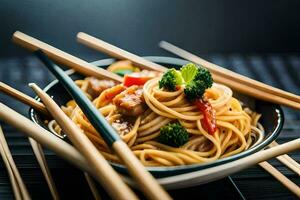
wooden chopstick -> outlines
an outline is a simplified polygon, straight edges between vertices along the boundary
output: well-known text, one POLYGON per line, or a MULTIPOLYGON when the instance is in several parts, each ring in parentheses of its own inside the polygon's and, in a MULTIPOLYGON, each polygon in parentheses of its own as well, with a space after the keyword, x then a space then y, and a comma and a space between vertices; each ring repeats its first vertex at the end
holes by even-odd
POLYGON ((38 143, 33 139, 29 137, 30 138, 28 138, 34 153, 36 157, 43 174, 45 178, 51 194, 53 199, 55 200, 59 200, 60 199, 59 196, 56 186, 49 168, 47 162, 42 148, 40 144, 38 143))
POLYGON ((33 98, 17 90, 2 82, 0 82, 0 91, 1 91, 14 98, 32 107, 36 110, 46 115, 48 115, 48 113, 46 109, 43 104, 37 101, 33 98))
MULTIPOLYGON (((89 35, 85 33, 78 33, 77 37, 78 41, 90 47, 100 51, 116 58, 123 59, 127 59, 131 61, 138 66, 141 66, 147 69, 159 71, 163 71, 167 70, 167 68, 157 64, 135 55, 117 47, 107 43, 101 40, 89 35)), ((287 98, 272 94, 273 93, 268 93, 250 85, 245 84, 239 81, 235 81, 234 79, 223 76, 218 73, 214 73, 214 71, 211 71, 214 79, 216 82, 225 84, 237 91, 257 98, 275 103, 277 103, 291 107, 296 109, 300 109, 300 103, 287 99, 287 98)))
MULTIPOLYGON (((41 145, 31 138, 30 137, 28 138, 34 153, 40 166, 49 188, 53 199, 57 200, 59 197, 57 190, 46 160, 41 145)), ((2 91, 14 98, 32 107, 39 112, 49 115, 48 111, 42 103, 27 95, 17 90, 2 82, 0 82, 0 91, 2 91)), ((85 172, 85 176, 89 186, 96 200, 100 198, 100 196, 97 192, 95 187, 92 183, 90 178, 88 179, 89 175, 85 172)))
POLYGON ((39 88, 36 84, 33 83, 29 85, 40 98, 48 110, 62 129, 68 136, 68 137, 77 148, 85 157, 87 161, 91 167, 95 172, 97 176, 96 178, 101 182, 103 186, 113 199, 118 199, 139 199, 138 198, 131 189, 127 186, 116 172, 111 166, 99 152, 98 150, 87 137, 79 128, 60 108, 53 100, 51 97, 46 94, 43 90, 39 88))
POLYGON ((108 78, 114 80, 118 82, 122 82, 123 78, 113 73, 111 73, 101 68, 95 66, 90 63, 56 48, 37 39, 18 31, 16 31, 13 35, 12 39, 16 43, 25 48, 30 50, 31 51, 35 51, 39 49, 43 50, 49 57, 59 63, 67 66, 72 68, 77 71, 88 76, 93 76, 99 78, 108 78))
POLYGON ((86 172, 84 172, 84 175, 87 182, 91 190, 95 200, 100 200, 102 199, 98 191, 94 181, 90 175, 86 172))
MULTIPOLYGON (((296 161, 286 154, 284 155, 283 155, 276 157, 280 162, 284 164, 293 171, 300 176, 300 167, 299 163, 296 162, 296 161)), ((272 147, 280 145, 278 143, 274 141, 274 142, 269 145, 269 147, 272 147)))
POLYGON ((77 35, 77 39, 79 42, 102 52, 105 52, 106 54, 119 59, 124 59, 131 60, 134 64, 143 68, 148 68, 149 64, 153 70, 162 72, 166 69, 160 65, 147 60, 143 58, 126 51, 119 48, 108 43, 104 41, 87 34, 80 31, 77 35))
POLYGON ((125 143, 120 137, 116 131, 106 120, 102 115, 85 95, 81 90, 65 72, 59 67, 52 63, 42 51, 36 51, 35 53, 38 57, 53 74, 62 84, 73 98, 81 109, 90 122, 93 126, 106 142, 108 146, 110 146, 124 163, 132 177, 136 180, 140 187, 140 188, 149 199, 172 199, 169 195, 157 182, 154 178, 145 168, 142 164, 136 157, 125 143))
POLYGON ((73 146, 62 140, 45 129, 38 125, 33 122, 17 112, 0 102, 0 119, 9 124, 19 129, 22 133, 26 133, 27 136, 32 138, 38 142, 42 145, 48 148, 68 161, 75 164, 79 168, 93 175, 95 174, 91 169, 89 165, 87 164, 86 160, 79 151, 74 148, 73 146))
POLYGON ((17 181, 14 176, 13 172, 7 159, 5 155, 5 153, 1 145, 0 146, 0 151, 2 158, 3 161, 6 167, 9 177, 10 181, 12 185, 12 189, 14 194, 15 199, 18 200, 22 200, 21 193, 17 183, 17 181))
MULTIPOLYGON (((53 179, 46 160, 41 146, 36 141, 31 138, 28 138, 31 146, 44 176, 46 180, 48 186, 53 199, 57 200, 60 199, 57 190, 56 186, 53 179)), ((44 106, 44 105, 33 98, 17 90, 2 82, 0 82, 0 91, 1 91, 14 98, 32 107, 38 111, 46 115, 50 115, 44 106)))
POLYGON ((250 78, 231 71, 227 69, 221 67, 215 64, 209 62, 193 54, 174 45, 165 41, 161 41, 159 44, 160 47, 174 54, 191 61, 204 66, 209 69, 212 73, 226 78, 238 82, 242 83, 251 87, 256 88, 267 93, 282 97, 283 98, 289 99, 296 102, 300 103, 300 96, 291 93, 271 86, 258 81, 254 80, 250 78))
MULTIPOLYGON (((18 200, 22 200, 22 195, 16 179, 11 166, 6 155, 6 153, 1 142, 0 143, 0 151, 2 159, 5 165, 6 166, 10 181, 11 182, 14 195, 15 199, 18 200)), ((3 133, 1 126, 0 127, 0 134, 4 134, 3 133)))
POLYGON ((18 188, 20 196, 16 193, 15 197, 16 196, 17 197, 21 196, 21 200, 22 199, 28 200, 31 199, 27 189, 24 183, 16 166, 10 151, 7 143, 3 132, 1 126, 0 127, 0 140, 1 152, 2 158, 3 158, 7 161, 8 165, 7 168, 9 169, 10 167, 12 174, 13 172, 13 177, 14 177, 16 185, 14 187, 13 185, 14 191, 17 190, 16 187, 18 188))
POLYGON ((275 168, 270 164, 267 162, 265 161, 258 164, 269 173, 280 182, 287 188, 296 195, 300 198, 300 187, 298 186, 284 175, 275 168))
MULTIPOLYGON (((78 150, 69 144, 55 136, 49 132, 15 111, 1 103, 0 104, 0 119, 9 124, 15 127, 20 130, 28 136, 33 138, 37 141, 76 166, 82 170, 94 175, 94 172, 87 163, 85 159, 78 150)), ((202 181, 203 180, 211 180, 211 178, 216 178, 220 172, 224 177, 233 173, 248 167, 280 155, 285 154, 300 149, 300 139, 296 139, 266 150, 260 151, 249 156, 221 165, 198 171, 187 173, 180 175, 164 178, 160 178, 159 180, 162 184, 167 185, 175 180, 188 180, 191 182, 196 181, 193 179, 199 176, 203 177, 202 181)))

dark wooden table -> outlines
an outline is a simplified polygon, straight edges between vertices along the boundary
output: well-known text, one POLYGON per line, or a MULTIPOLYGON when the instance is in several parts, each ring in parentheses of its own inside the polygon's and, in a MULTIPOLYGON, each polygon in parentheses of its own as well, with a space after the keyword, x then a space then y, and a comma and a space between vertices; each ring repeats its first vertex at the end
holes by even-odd
MULTIPOLYGON (((299 94, 300 84, 300 54, 295 54, 281 55, 277 54, 263 55, 225 55, 215 54, 203 56, 209 60, 226 67, 232 70, 277 87, 299 94)), ((46 184, 33 153, 27 138, 22 133, 11 127, 1 122, 10 148, 16 163, 33 199, 51 199, 51 197, 46 184)), ((35 82, 42 87, 46 86, 53 78, 35 58, 31 57, 15 58, 0 59, 0 80, 15 87, 20 90, 32 96, 33 96, 31 89, 26 85, 30 82, 35 82)), ((258 166, 255 166, 233 175, 232 178, 246 199, 298 199, 276 180, 258 166)), ((93 199, 81 172, 62 160, 49 150, 45 149, 46 157, 50 168, 53 175, 62 199, 93 199)), ((173 191, 171 193, 175 199, 181 199, 194 196, 199 198, 212 199, 222 198, 225 199, 230 198, 230 191, 225 188, 230 186, 219 182, 183 190, 173 191)), ((300 133, 300 113, 284 107, 285 119, 284 129, 276 142, 282 143, 299 137, 300 133)), ((0 162, 0 199, 13 199, 10 182, 2 160, 0 162)), ((27 117, 28 107, 10 98, 0 94, 0 101, 15 109, 27 117)), ((273 158, 270 163, 298 185, 300 185, 300 177, 273 158)), ((289 154, 298 162, 300 162, 300 150, 289 154)), ((99 191, 103 191, 99 186, 99 191)))

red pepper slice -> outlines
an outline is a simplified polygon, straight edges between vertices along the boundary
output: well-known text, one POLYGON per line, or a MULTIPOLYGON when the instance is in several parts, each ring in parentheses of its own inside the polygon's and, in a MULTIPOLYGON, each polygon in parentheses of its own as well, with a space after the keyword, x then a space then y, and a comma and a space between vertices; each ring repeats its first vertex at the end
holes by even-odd
POLYGON ((124 76, 124 80, 123 82, 124 86, 129 87, 133 85, 139 85, 137 86, 143 85, 149 80, 155 77, 157 75, 153 72, 147 71, 143 71, 141 72, 137 72, 129 74, 127 74, 124 76))
POLYGON ((124 78, 124 83, 123 81, 124 86, 129 87, 133 85, 143 85, 149 80, 153 78, 154 77, 140 77, 132 76, 129 74, 130 75, 125 75, 124 78))
POLYGON ((216 130, 217 129, 216 125, 216 121, 215 110, 214 110, 209 102, 203 99, 198 99, 194 101, 194 103, 199 109, 205 118, 201 119, 201 124, 206 131, 208 131, 208 133, 212 135, 216 130))

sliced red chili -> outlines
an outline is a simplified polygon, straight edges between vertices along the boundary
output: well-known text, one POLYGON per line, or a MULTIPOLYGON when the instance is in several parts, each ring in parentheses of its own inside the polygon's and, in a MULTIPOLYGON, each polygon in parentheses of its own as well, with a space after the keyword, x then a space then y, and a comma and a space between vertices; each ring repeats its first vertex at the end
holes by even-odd
POLYGON ((198 99, 194 101, 194 104, 198 107, 200 111, 203 115, 204 116, 202 120, 201 118, 201 124, 206 131, 210 134, 213 134, 216 130, 217 129, 216 125, 216 121, 215 110, 214 110, 209 102, 203 99, 198 99))
POLYGON ((154 77, 141 77, 133 76, 130 74, 126 75, 124 77, 124 83, 123 81, 124 86, 129 87, 133 85, 143 85, 149 80, 153 78, 154 77))

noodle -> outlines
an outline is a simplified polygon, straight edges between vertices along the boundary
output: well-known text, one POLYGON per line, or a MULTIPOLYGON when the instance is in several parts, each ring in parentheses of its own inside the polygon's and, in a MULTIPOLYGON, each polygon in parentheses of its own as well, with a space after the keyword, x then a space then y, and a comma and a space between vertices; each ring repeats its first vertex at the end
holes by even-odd
MULTIPOLYGON (((111 88, 106 89, 97 97, 93 99, 87 92, 88 85, 87 78, 83 80, 77 80, 76 83, 93 102, 94 104, 105 117, 110 124, 119 131, 120 136, 128 145, 141 162, 147 166, 166 166, 185 165, 209 162, 234 155, 251 148, 261 142, 264 136, 264 131, 262 126, 258 122, 261 115, 252 111, 248 108, 243 108, 240 102, 232 96, 232 90, 226 86, 214 83, 212 87, 206 90, 204 96, 210 103, 216 114, 216 120, 217 130, 213 135, 208 133, 202 126, 201 121, 204 117, 197 107, 190 102, 186 100, 183 87, 173 92, 161 90, 158 86, 159 77, 147 81, 143 88, 143 97, 148 108, 147 111, 137 117, 125 118, 118 111, 117 107, 113 105, 111 100, 106 98, 106 94, 111 88), (159 136, 161 127, 173 121, 178 121, 187 131, 189 135, 189 141, 182 146, 178 148, 159 143, 156 139, 159 136)), ((103 155, 107 159, 113 162, 121 162, 110 150, 102 138, 93 127, 80 109, 72 99, 67 105, 62 107, 63 110, 92 142, 103 155)), ((61 130, 55 122, 52 121, 48 124, 51 131, 61 132, 61 130)))

